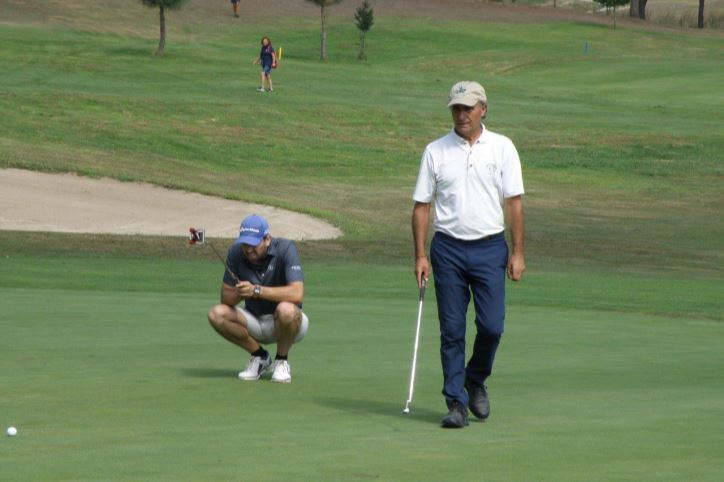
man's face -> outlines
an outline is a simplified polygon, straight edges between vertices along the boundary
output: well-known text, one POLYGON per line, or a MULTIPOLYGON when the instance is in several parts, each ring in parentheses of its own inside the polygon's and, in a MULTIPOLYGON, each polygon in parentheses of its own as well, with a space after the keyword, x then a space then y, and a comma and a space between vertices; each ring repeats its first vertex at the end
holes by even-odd
POLYGON ((241 245, 243 251, 246 257, 250 262, 255 264, 259 263, 265 259, 267 255, 268 248, 270 244, 271 240, 271 236, 266 236, 259 245, 255 246, 243 243, 241 245))
POLYGON ((478 101, 473 107, 457 104, 450 107, 451 112, 456 132, 462 137, 469 140, 477 134, 478 134, 481 127, 481 121, 487 110, 487 106, 478 101))

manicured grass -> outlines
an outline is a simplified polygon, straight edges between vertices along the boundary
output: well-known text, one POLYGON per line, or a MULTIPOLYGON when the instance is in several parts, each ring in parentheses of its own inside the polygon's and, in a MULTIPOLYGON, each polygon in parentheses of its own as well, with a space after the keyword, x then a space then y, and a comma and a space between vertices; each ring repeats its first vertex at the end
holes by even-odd
MULTIPOLYGON (((431 292, 426 303, 415 400, 410 416, 400 414, 406 395, 416 311, 415 292, 407 269, 312 263, 307 267, 308 295, 304 305, 313 321, 308 337, 292 351, 294 380, 290 386, 238 381, 235 376, 247 357, 216 336, 205 322, 205 312, 217 295, 218 265, 211 262, 186 263, 116 260, 33 260, 2 259, 0 289, 3 335, 0 339, 0 425, 18 425, 20 436, 0 439, 0 463, 11 480, 368 480, 475 480, 484 472, 487 480, 717 480, 722 468, 721 425, 724 388, 720 381, 724 327, 718 322, 690 317, 671 318, 604 311, 511 304, 495 373, 489 383, 493 406, 492 419, 458 432, 437 428, 443 409, 434 298, 431 292), (123 276, 136 278, 135 289, 123 276)), ((579 279, 579 291, 594 290, 596 283, 579 279)), ((525 288, 518 284, 509 288, 512 296, 525 288)))

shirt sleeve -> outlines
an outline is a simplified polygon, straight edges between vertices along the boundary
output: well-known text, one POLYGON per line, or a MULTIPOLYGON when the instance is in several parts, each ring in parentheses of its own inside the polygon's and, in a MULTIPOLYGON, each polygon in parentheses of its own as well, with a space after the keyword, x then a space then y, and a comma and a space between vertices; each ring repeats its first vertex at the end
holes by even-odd
POLYGON ((284 262, 285 276, 288 283, 300 281, 304 282, 304 278, 300 259, 295 244, 291 241, 284 255, 284 262))
POLYGON ((503 157, 502 177, 503 197, 508 198, 518 196, 524 194, 524 189, 521 165, 518 153, 512 141, 508 140, 503 157))
POLYGON ((412 197, 415 202, 427 203, 431 202, 434 196, 436 184, 435 179, 433 161, 429 148, 426 148, 421 160, 416 186, 412 197))

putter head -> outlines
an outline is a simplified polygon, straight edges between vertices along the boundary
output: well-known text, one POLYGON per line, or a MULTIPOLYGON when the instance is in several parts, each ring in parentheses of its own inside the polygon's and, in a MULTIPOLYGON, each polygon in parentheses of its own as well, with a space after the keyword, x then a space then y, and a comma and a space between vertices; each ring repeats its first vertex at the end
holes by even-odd
POLYGON ((189 231, 189 236, 188 245, 202 244, 206 243, 205 242, 205 231, 203 228, 199 228, 199 229, 190 226, 189 231))
POLYGON ((403 414, 408 414, 410 413, 410 409, 409 407, 405 407, 403 410, 403 414))

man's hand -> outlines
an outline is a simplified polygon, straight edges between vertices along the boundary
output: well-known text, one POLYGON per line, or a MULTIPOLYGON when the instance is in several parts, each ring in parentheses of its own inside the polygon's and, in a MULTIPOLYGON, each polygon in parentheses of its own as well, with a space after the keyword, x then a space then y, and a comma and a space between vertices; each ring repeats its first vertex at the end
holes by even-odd
POLYGON ((428 281, 429 276, 430 268, 428 260, 426 256, 417 256, 415 262, 415 273, 417 281, 418 288, 422 288, 422 280, 428 281))
POLYGON ((523 255, 514 253, 510 257, 508 262, 507 271, 507 277, 513 281, 519 281, 522 277, 525 270, 525 263, 523 255))
POLYGON ((242 299, 248 299, 254 297, 254 291, 255 285, 247 281, 241 281, 235 285, 236 292, 238 296, 242 299))

